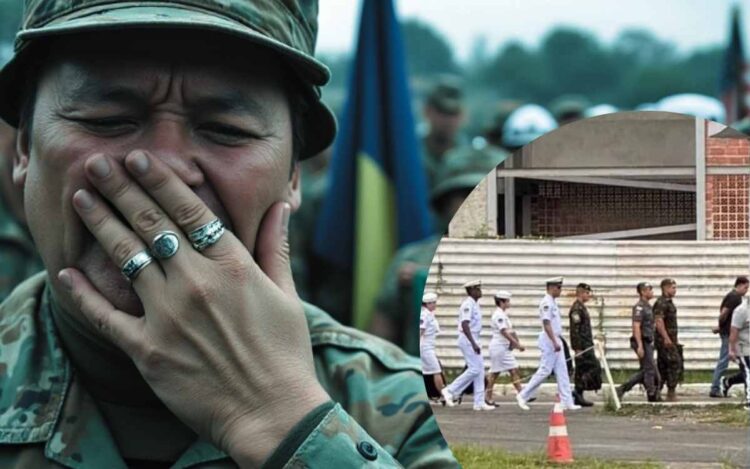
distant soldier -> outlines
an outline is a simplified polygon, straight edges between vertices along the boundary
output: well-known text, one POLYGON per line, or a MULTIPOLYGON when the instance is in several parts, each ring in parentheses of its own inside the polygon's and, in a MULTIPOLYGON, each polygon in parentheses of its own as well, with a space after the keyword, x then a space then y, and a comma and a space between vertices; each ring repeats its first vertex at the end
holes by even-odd
POLYGON ((463 98, 463 92, 456 78, 444 76, 435 84, 426 97, 423 109, 423 116, 426 123, 426 127, 422 140, 422 157, 428 183, 428 188, 432 189, 435 185, 437 176, 445 162, 445 154, 450 150, 461 145, 460 130, 465 118, 463 98))
POLYGON ((539 336, 538 342, 541 353, 540 364, 538 369, 529 382, 516 397, 518 405, 524 410, 530 410, 527 404, 534 395, 541 384, 554 372, 556 378, 558 392, 563 410, 576 410, 582 408, 575 404, 571 392, 568 371, 562 347, 562 328, 560 311, 556 299, 560 296, 563 281, 562 277, 546 279, 546 293, 539 306, 539 314, 543 329, 539 336))
POLYGON ((477 300, 482 297, 481 280, 476 280, 463 284, 468 296, 459 307, 458 322, 458 328, 459 332, 458 345, 463 355, 468 368, 448 386, 442 389, 442 394, 447 406, 451 407, 455 405, 454 401, 469 385, 473 383, 474 410, 478 411, 485 410, 493 410, 495 406, 487 405, 484 401, 484 366, 480 340, 480 336, 482 325, 482 314, 477 300))
POLYGON ((731 360, 739 359, 744 380, 746 394, 745 399, 745 408, 750 409, 750 305, 747 300, 734 310, 731 324, 729 354, 731 360))
POLYGON ((491 326, 492 336, 489 347, 491 367, 485 388, 485 402, 489 405, 496 405, 493 399, 493 389, 496 378, 502 373, 506 372, 510 373, 513 385, 519 393, 522 389, 519 367, 512 350, 517 349, 522 352, 526 349, 521 343, 512 327, 508 312, 512 294, 506 291, 497 291, 494 296, 496 307, 491 319, 491 326))
POLYGON ((575 388, 573 394, 575 403, 584 407, 592 407, 593 403, 584 399, 583 394, 585 390, 598 391, 601 387, 601 368, 593 348, 594 344, 590 316, 585 304, 592 298, 592 289, 587 283, 579 283, 576 288, 576 300, 571 307, 569 313, 571 346, 575 355, 575 373, 574 378, 575 388))
POLYGON ((726 397, 729 389, 728 378, 722 376, 728 367, 729 359, 729 339, 732 316, 735 308, 741 304, 750 287, 750 279, 745 276, 740 276, 735 279, 734 287, 723 299, 720 306, 720 311, 718 323, 718 327, 714 328, 714 332, 720 334, 721 342, 719 357, 714 371, 710 394, 712 398, 726 397), (723 386, 720 392, 720 382, 723 386))
POLYGON ((654 341, 655 331, 653 310, 649 302, 653 297, 653 288, 648 282, 642 282, 637 285, 637 292, 639 296, 639 300, 633 308, 632 313, 632 328, 633 334, 630 343, 638 358, 640 367, 639 371, 630 377, 628 381, 617 388, 617 393, 620 398, 637 384, 643 384, 646 389, 649 402, 656 402, 661 400, 659 394, 660 376, 654 360, 654 341))
MULTIPOLYGON (((435 315, 436 303, 438 297, 436 293, 432 292, 425 292, 422 298, 422 306, 420 316, 420 354, 422 365, 422 372, 425 377, 425 384, 430 387, 434 386, 433 390, 436 396, 440 396, 445 385, 443 379, 442 368, 437 357, 435 350, 436 337, 440 332, 440 325, 435 315)), ((429 393, 431 398, 433 394, 429 393)))
POLYGON ((668 390, 667 401, 676 401, 676 387, 678 383, 682 382, 684 369, 683 360, 683 346, 678 341, 677 309, 672 300, 676 293, 677 286, 675 280, 667 278, 662 280, 661 285, 662 294, 655 302, 653 308, 656 332, 655 342, 657 353, 657 363, 661 381, 660 390, 666 382, 668 390))

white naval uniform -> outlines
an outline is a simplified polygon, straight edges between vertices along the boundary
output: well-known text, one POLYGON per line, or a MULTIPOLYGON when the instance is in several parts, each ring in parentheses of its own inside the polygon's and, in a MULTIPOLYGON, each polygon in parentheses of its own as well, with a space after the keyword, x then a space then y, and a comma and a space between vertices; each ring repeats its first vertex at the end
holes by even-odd
POLYGON ((420 331, 422 334, 420 342, 420 352, 422 367, 422 371, 424 375, 432 375, 441 373, 442 370, 435 352, 435 336, 440 333, 440 326, 433 312, 422 306, 420 317, 420 331))
POLYGON ((481 350, 480 335, 482 326, 481 321, 481 310, 477 301, 468 296, 459 307, 458 322, 458 328, 459 332, 458 345, 465 359, 468 368, 451 383, 447 388, 451 396, 458 397, 473 382, 474 407, 484 406, 484 365, 481 350), (469 340, 464 334, 461 324, 464 320, 469 320, 469 328, 475 341, 480 348, 480 354, 475 353, 469 340))
POLYGON ((539 306, 539 312, 540 320, 549 320, 553 332, 560 347, 559 352, 555 351, 552 342, 543 328, 539 336, 538 344, 541 351, 540 366, 519 395, 525 402, 532 398, 539 387, 554 370, 559 395, 562 405, 574 405, 570 387, 570 383, 562 343, 562 327, 560 310, 555 299, 550 295, 546 293, 539 306))
POLYGON ((489 349, 491 365, 490 373, 500 373, 512 370, 519 367, 516 359, 511 350, 511 343, 502 333, 502 331, 512 332, 512 325, 510 320, 505 311, 498 307, 491 317, 491 325, 492 337, 489 345, 489 349))

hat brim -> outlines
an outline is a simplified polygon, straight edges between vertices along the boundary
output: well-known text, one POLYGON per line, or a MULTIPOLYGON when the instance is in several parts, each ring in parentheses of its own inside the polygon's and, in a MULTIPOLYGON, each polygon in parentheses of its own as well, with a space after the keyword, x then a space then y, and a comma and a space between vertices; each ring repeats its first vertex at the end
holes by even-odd
POLYGON ((29 45, 39 39, 71 34, 112 30, 138 29, 147 30, 197 30, 218 32, 239 38, 279 54, 307 87, 306 97, 310 105, 305 134, 306 149, 301 159, 316 155, 330 145, 336 133, 336 122, 333 113, 320 99, 317 87, 326 84, 330 78, 330 70, 322 63, 308 55, 261 33, 244 24, 208 11, 185 5, 166 6, 162 4, 156 6, 145 3, 126 3, 121 5, 109 4, 78 10, 75 14, 58 18, 40 28, 22 30, 15 39, 19 45, 15 55, 0 72, 0 116, 11 125, 18 126, 20 100, 19 85, 24 81, 21 77, 30 49, 29 45))

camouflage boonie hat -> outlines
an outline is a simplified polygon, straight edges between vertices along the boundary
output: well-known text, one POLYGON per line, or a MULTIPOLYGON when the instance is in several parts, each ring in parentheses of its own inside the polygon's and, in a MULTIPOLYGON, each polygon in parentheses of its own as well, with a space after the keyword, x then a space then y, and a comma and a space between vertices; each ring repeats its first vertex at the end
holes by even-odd
POLYGON ((305 122, 305 149, 301 158, 313 156, 329 146, 336 134, 336 123, 332 112, 321 102, 319 88, 328 82, 331 74, 326 66, 313 57, 317 33, 318 0, 278 1, 274 0, 151 0, 140 2, 117 0, 25 0, 23 20, 15 42, 15 55, 0 73, 0 117, 17 127, 20 113, 20 90, 24 81, 24 65, 32 59, 31 44, 54 37, 77 33, 131 29, 148 30, 185 30, 214 31, 245 40, 252 45, 265 48, 279 55, 296 74, 305 86, 310 115, 305 122))
POLYGON ((436 182, 429 199, 434 203, 443 196, 451 192, 461 190, 472 190, 499 164, 505 160, 509 154, 503 150, 489 145, 479 146, 474 145, 451 150, 444 156, 445 162, 436 175, 436 182))
POLYGON ((435 84, 428 94, 426 101, 429 105, 433 107, 441 113, 453 115, 458 114, 463 110, 463 93, 456 79, 443 77, 439 82, 435 84))

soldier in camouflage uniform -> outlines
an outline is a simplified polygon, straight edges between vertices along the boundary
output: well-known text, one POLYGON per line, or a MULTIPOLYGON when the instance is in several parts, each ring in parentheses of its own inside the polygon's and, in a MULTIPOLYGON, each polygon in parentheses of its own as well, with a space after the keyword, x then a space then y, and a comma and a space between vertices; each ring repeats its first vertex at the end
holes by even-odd
POLYGON ((14 189, 11 173, 15 154, 16 131, 0 119, 0 303, 4 300, 19 283, 43 269, 43 265, 37 254, 24 220, 23 205, 22 199, 14 189))
POLYGON ((668 390, 667 401, 676 401, 676 386, 682 381, 684 368, 683 361, 683 346, 678 341, 677 311, 672 299, 676 293, 676 283, 672 278, 662 279, 661 286, 662 294, 655 302, 653 308, 655 320, 656 335, 655 342, 657 353, 657 363, 661 380, 661 388, 666 383, 668 390))
POLYGON ((289 214, 299 206, 298 160, 310 157, 329 145, 335 134, 334 118, 320 101, 318 88, 328 80, 328 70, 313 58, 318 2, 225 1, 163 2, 31 0, 26 7, 14 58, 0 73, 0 116, 19 129, 19 156, 13 169, 25 196, 27 221, 47 271, 19 285, 0 309, 0 468, 235 467, 458 467, 429 410, 418 361, 379 339, 339 325, 324 312, 297 299, 287 249, 289 214))
POLYGON ((426 97, 423 110, 423 115, 426 126, 426 131, 422 137, 422 158, 429 190, 434 189, 439 174, 442 168, 446 164, 448 151, 462 146, 460 129, 465 117, 463 101, 463 92, 455 77, 443 76, 434 85, 426 97))
MULTIPOLYGON (((416 291, 421 292, 424 286, 414 284, 415 273, 428 270, 442 235, 435 235, 424 240, 408 244, 397 251, 390 264, 377 298, 371 328, 372 332, 401 346, 409 353, 418 354, 419 349, 417 329, 419 309, 414 300, 416 291)), ((474 188, 487 174, 507 157, 507 153, 495 147, 487 146, 482 148, 466 147, 449 153, 446 164, 439 174, 437 183, 431 194, 431 203, 440 220, 441 233, 447 231, 448 224, 465 199, 474 188)))
POLYGON ((649 302, 653 297, 653 288, 648 282, 640 282, 636 288, 640 299, 633 308, 632 313, 633 334, 630 340, 631 347, 637 355, 640 367, 639 371, 632 376, 624 383, 615 390, 620 398, 637 384, 643 384, 646 390, 648 401, 653 402, 662 401, 659 393, 661 377, 654 361, 654 341, 655 331, 653 310, 649 302))
POLYGON ((592 402, 585 400, 583 394, 585 390, 598 391, 601 387, 601 368, 594 350, 590 349, 594 344, 590 315, 585 304, 591 299, 592 293, 591 287, 585 283, 579 283, 576 288, 576 300, 571 307, 569 313, 571 346, 575 355, 574 391, 573 395, 575 403, 584 407, 593 406, 592 402))

